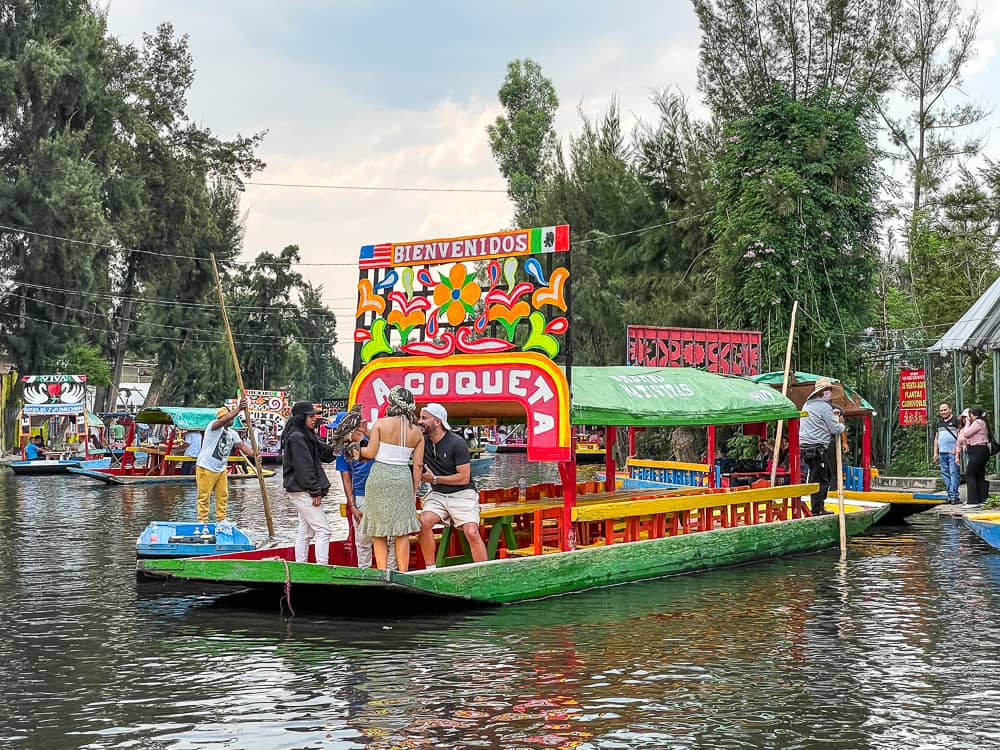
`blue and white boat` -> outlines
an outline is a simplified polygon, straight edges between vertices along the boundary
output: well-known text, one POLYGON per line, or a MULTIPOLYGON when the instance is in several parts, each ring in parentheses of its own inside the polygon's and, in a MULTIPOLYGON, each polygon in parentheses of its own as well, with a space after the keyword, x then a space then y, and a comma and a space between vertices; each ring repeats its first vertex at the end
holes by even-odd
POLYGON ((993 512, 991 513, 980 513, 970 514, 963 517, 964 524, 968 527, 988 544, 997 549, 1000 549, 1000 513, 993 512))
POLYGON ((139 537, 136 544, 136 558, 141 559, 168 558, 184 558, 238 552, 253 551, 256 547, 245 533, 234 525, 226 522, 216 524, 208 523, 203 524, 187 522, 153 521, 147 526, 139 537))
POLYGON ((70 474, 70 469, 80 468, 91 469, 106 469, 110 467, 110 458, 86 460, 76 456, 75 458, 44 460, 25 460, 13 461, 6 463, 15 474, 22 476, 33 476, 70 474))

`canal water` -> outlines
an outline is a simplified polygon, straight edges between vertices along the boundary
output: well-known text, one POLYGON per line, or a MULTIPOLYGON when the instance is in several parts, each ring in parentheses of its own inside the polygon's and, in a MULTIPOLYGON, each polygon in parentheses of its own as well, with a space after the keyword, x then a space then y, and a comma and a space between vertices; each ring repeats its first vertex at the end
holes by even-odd
MULTIPOLYGON (((980 748, 1000 746, 1000 557, 954 520, 921 516, 905 527, 875 531, 852 541, 846 565, 832 552, 599 590, 487 611, 413 619, 404 611, 384 620, 358 620, 348 610, 284 619, 278 611, 244 611, 221 595, 193 594, 175 586, 138 586, 133 576, 135 539, 149 520, 193 517, 194 487, 118 488, 59 478, 17 479, 2 469, 0 498, 0 748, 582 748, 980 748)), ((233 483, 230 515, 246 529, 265 529, 256 486, 233 483)), ((519 456, 500 456, 485 484, 538 480, 519 456)), ((274 477, 268 481, 280 540, 292 540, 296 517, 274 477)))

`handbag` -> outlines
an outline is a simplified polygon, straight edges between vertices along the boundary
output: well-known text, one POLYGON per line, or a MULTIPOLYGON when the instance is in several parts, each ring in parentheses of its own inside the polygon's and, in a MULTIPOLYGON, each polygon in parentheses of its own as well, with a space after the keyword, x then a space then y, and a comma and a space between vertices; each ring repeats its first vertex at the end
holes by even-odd
POLYGON ((988 428, 988 439, 989 455, 994 456, 1000 453, 1000 443, 997 443, 993 435, 992 430, 988 428))

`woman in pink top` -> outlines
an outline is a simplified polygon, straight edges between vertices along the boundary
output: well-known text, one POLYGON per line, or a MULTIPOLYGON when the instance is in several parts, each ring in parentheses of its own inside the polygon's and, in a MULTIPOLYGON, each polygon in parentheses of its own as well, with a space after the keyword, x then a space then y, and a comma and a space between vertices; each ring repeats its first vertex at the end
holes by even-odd
POLYGON ((991 432, 983 408, 974 407, 969 410, 968 422, 959 432, 955 451, 956 459, 964 448, 967 454, 966 473, 967 500, 962 507, 975 507, 981 505, 988 497, 989 485, 985 478, 986 465, 990 457, 989 449, 991 432))

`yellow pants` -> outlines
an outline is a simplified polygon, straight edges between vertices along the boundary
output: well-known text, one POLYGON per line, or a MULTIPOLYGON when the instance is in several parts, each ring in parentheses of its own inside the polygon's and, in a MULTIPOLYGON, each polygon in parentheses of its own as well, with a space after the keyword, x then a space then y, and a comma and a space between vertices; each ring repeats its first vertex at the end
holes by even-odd
POLYGON ((214 490, 215 496, 216 523, 225 520, 228 498, 227 472, 211 472, 199 466, 196 469, 197 497, 197 523, 207 523, 209 518, 209 497, 214 490))

